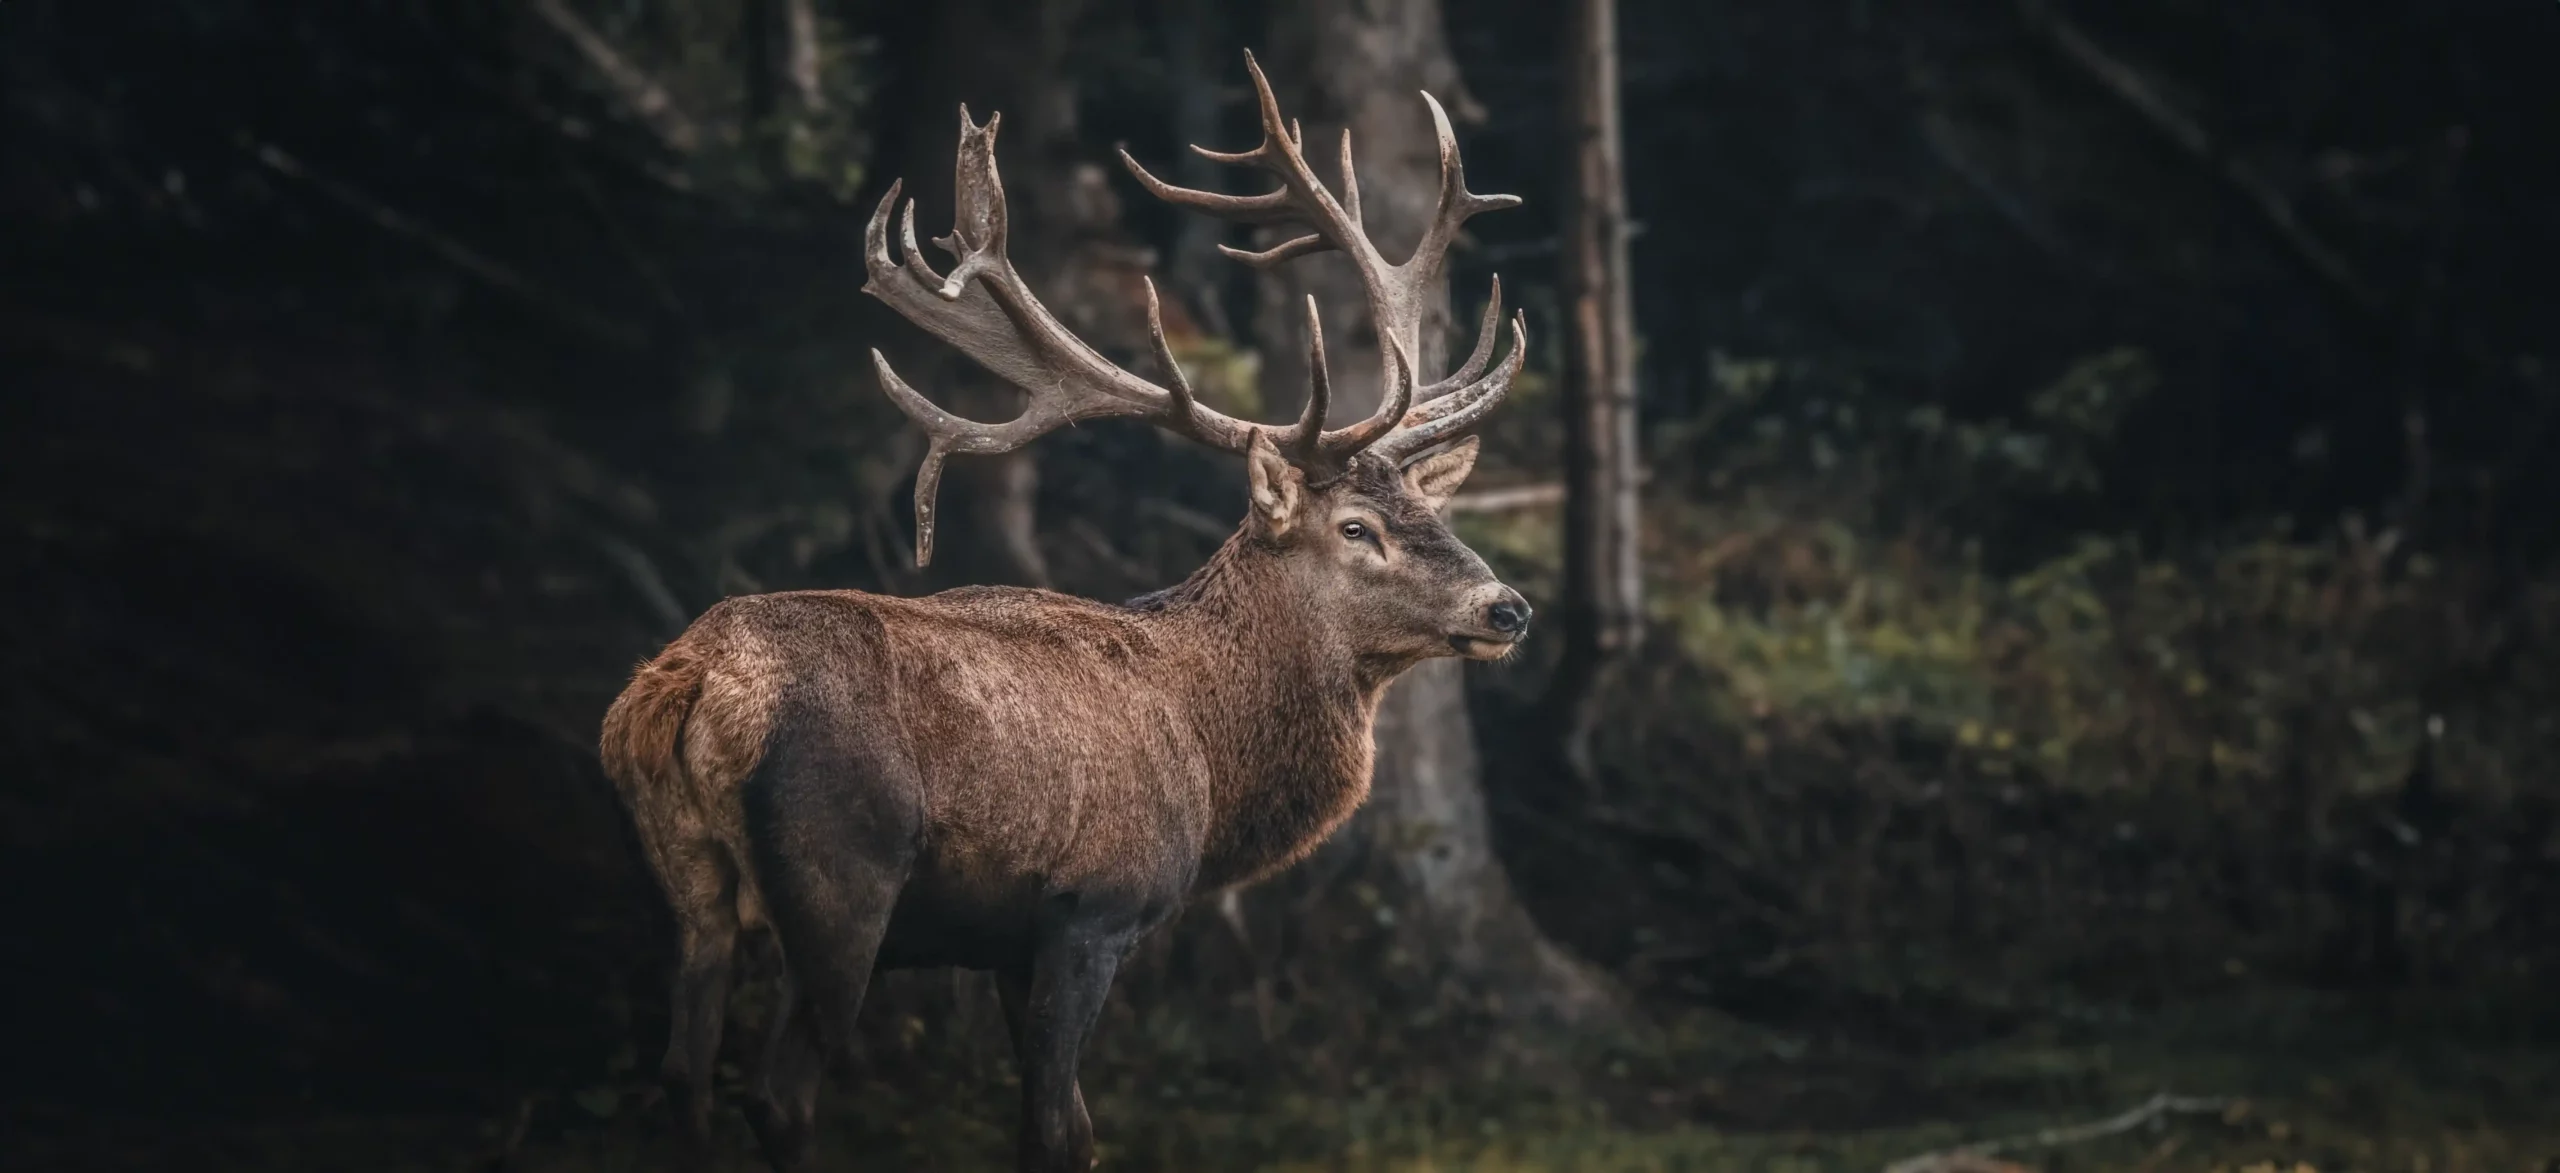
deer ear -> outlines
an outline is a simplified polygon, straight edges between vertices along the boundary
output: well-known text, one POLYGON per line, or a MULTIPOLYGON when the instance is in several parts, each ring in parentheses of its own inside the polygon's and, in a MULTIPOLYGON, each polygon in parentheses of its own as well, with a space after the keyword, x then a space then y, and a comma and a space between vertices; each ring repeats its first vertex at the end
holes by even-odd
POLYGON ((1304 485, 1304 473, 1284 458, 1265 432, 1257 430, 1250 441, 1247 453, 1251 499, 1254 511, 1274 536, 1286 533, 1296 514, 1304 485))
POLYGON ((1442 452, 1414 462, 1404 469, 1404 481, 1407 491, 1436 513, 1457 491, 1471 472, 1480 451, 1479 437, 1470 435, 1442 452))

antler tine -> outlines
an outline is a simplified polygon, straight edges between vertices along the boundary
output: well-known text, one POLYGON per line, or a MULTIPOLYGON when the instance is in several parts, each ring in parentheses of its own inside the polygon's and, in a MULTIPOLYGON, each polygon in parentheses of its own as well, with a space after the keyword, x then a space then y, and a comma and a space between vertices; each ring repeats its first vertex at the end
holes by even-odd
POLYGON ((1436 278, 1463 223, 1478 213, 1515 207, 1522 201, 1514 195, 1477 195, 1466 190, 1461 157, 1450 120, 1440 102, 1426 91, 1422 93, 1432 118, 1438 146, 1441 185, 1431 223, 1405 267, 1419 271, 1418 278, 1436 278))
POLYGON ((943 466, 952 453, 994 454, 1012 451, 1055 429, 1088 419, 1135 415, 1214 447, 1242 453, 1258 427, 1199 405, 1172 359, 1150 282, 1151 338, 1173 388, 1161 387, 1115 366, 1065 328, 1032 293, 1006 257, 1007 210, 993 151, 999 117, 976 125, 963 106, 955 183, 955 223, 951 234, 936 241, 959 259, 949 276, 937 274, 917 249, 913 201, 906 202, 899 230, 905 258, 893 257, 887 237, 892 210, 899 206, 903 183, 893 183, 868 225, 865 240, 866 292, 1027 394, 1021 416, 997 425, 968 420, 944 411, 899 378, 876 350, 875 366, 883 391, 929 438, 928 450, 916 486, 918 566, 930 562, 936 494, 943 466))
POLYGON ((1150 194, 1169 203, 1233 221, 1254 224, 1303 223, 1314 231, 1258 253, 1220 247, 1229 255, 1259 268, 1335 247, 1352 253, 1366 264, 1385 266, 1360 228, 1355 178, 1349 170, 1348 131, 1344 140, 1345 194, 1339 201, 1314 173, 1303 155, 1303 131, 1281 113, 1275 92, 1249 50, 1245 59, 1256 91, 1264 138, 1253 150, 1224 153, 1196 145, 1191 148, 1203 157, 1223 164, 1256 167, 1281 179, 1281 188, 1254 196, 1234 196, 1177 186, 1156 178, 1123 149, 1119 153, 1124 165, 1150 194))
POLYGON ((1312 294, 1306 297, 1310 388, 1300 419, 1285 436, 1280 446, 1282 451, 1297 458, 1301 465, 1312 465, 1319 459, 1322 442, 1326 439, 1324 425, 1330 404, 1330 378, 1317 302, 1312 294))
POLYGON ((1364 229, 1352 142, 1352 130, 1347 126, 1342 129, 1339 151, 1339 166, 1341 189, 1340 202, 1353 225, 1364 229))
POLYGON ((1141 278, 1146 293, 1151 345, 1159 366, 1168 380, 1168 390, 1172 398, 1176 415, 1187 417, 1198 408, 1193 392, 1172 351, 1163 328, 1159 296, 1150 276, 1141 278))
MULTIPOLYGON (((1128 152, 1125 145, 1115 149, 1127 169, 1150 194, 1159 200, 1236 222, 1252 224, 1283 223, 1301 218, 1286 188, 1255 196, 1235 196, 1196 190, 1167 183, 1146 170, 1128 152)), ((1248 164, 1259 158, 1259 150, 1237 154, 1226 154, 1194 146, 1194 151, 1217 162, 1233 165, 1248 164)))
POLYGON ((1348 461, 1353 455, 1370 448, 1404 421, 1415 391, 1412 361, 1401 338, 1390 336, 1385 339, 1387 384, 1380 408, 1365 420, 1327 434, 1322 439, 1322 448, 1328 457, 1337 461, 1348 461))
MULTIPOLYGON (((1408 428, 1434 422, 1474 407, 1487 395, 1498 397, 1507 394, 1512 377, 1497 371, 1450 394, 1424 404, 1408 413, 1403 422, 1408 428)), ((1525 360, 1525 317, 1515 312, 1513 324, 1514 346, 1505 363, 1516 366, 1525 360)))
POLYGON ((1458 439, 1475 430, 1508 393, 1525 360, 1526 344, 1525 317, 1515 312, 1511 322, 1511 348, 1501 363, 1489 374, 1474 383, 1404 416, 1403 425, 1378 441, 1370 450, 1394 463, 1439 444, 1458 439))
POLYGON ((1474 348, 1460 368, 1417 393, 1416 400, 1429 404, 1474 381, 1481 375, 1491 358, 1500 332, 1502 303, 1501 281, 1498 274, 1492 278, 1490 295, 1482 315, 1474 348))
POLYGON ((902 380, 877 348, 871 351, 880 384, 896 406, 918 424, 928 437, 928 450, 917 474, 915 494, 917 567, 928 566, 933 552, 938 488, 945 463, 954 451, 982 455, 999 454, 1017 449, 1064 422, 1050 417, 1035 400, 1020 417, 1001 425, 987 425, 945 412, 902 380))
MULTIPOLYGON (((955 219, 952 232, 933 241, 958 261, 936 294, 946 301, 956 300, 973 278, 1001 267, 1010 269, 1006 251, 1009 217, 991 147, 1000 130, 1001 112, 992 112, 982 128, 974 124, 965 102, 958 107, 962 147, 955 160, 955 219), (972 151, 967 148, 973 139, 983 140, 986 150, 972 151)), ((912 204, 908 224, 912 224, 912 204)))
POLYGON ((1221 243, 1216 246, 1223 255, 1257 269, 1268 269, 1295 258, 1331 250, 1333 246, 1320 235, 1308 234, 1293 238, 1267 250, 1257 251, 1240 250, 1221 243))

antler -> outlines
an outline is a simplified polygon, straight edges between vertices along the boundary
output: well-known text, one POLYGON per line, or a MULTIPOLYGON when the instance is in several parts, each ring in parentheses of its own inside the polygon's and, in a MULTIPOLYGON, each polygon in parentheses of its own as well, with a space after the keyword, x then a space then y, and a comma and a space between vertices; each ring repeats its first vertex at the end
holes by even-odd
POLYGON ((980 125, 961 107, 953 232, 934 241, 958 262, 947 276, 936 274, 917 247, 913 200, 906 201, 899 227, 903 263, 890 252, 887 229, 903 185, 893 182, 865 233, 866 291, 1029 395, 1023 415, 1001 424, 980 423, 945 412, 899 378, 876 348, 872 356, 884 391, 930 438, 916 485, 918 566, 931 560, 937 487, 949 455, 1010 452, 1055 429, 1088 419, 1133 415, 1221 450, 1244 452, 1261 432, 1314 480, 1331 479, 1365 449, 1396 460, 1474 429, 1506 393, 1525 356, 1525 326, 1515 314, 1511 351, 1487 374, 1500 307, 1498 278, 1471 358, 1447 378, 1418 389, 1412 363, 1426 298, 1438 294, 1448 248, 1465 220, 1478 212, 1518 205, 1518 198, 1468 193, 1446 112, 1426 93, 1440 142, 1442 190, 1432 223, 1412 256, 1401 264, 1387 264, 1363 231, 1348 131, 1341 142, 1343 193, 1339 199, 1307 167, 1295 125, 1284 125, 1269 83, 1247 52, 1263 115, 1265 142, 1253 151, 1231 154, 1193 148, 1219 162, 1258 166, 1282 179, 1281 189, 1258 196, 1229 196, 1164 185, 1122 152, 1123 161, 1151 192, 1175 204, 1250 223, 1304 223, 1314 231, 1260 253, 1221 249, 1257 267, 1334 248, 1349 255, 1360 272, 1382 344, 1383 402, 1369 419, 1338 429, 1324 429, 1331 384, 1315 302, 1308 299, 1311 387, 1301 419, 1286 429, 1234 419, 1198 403, 1169 349, 1153 284, 1146 284, 1151 343, 1166 386, 1118 368, 1065 328, 1032 293, 1006 257, 1007 209, 993 152, 1001 114, 980 125))
MULTIPOLYGON (((1226 255, 1260 269, 1328 250, 1346 253, 1359 273, 1383 346, 1381 407, 1369 419, 1325 435, 1317 457, 1339 463, 1365 448, 1396 459, 1466 434, 1505 396, 1525 357, 1525 321, 1514 317, 1512 353, 1488 377, 1485 373, 1500 319, 1500 285, 1496 278, 1474 352, 1459 370, 1425 388, 1413 389, 1408 375, 1429 300, 1442 295, 1447 253, 1465 222, 1480 212, 1516 207, 1519 197, 1468 192, 1452 127, 1443 107, 1427 92, 1421 94, 1432 116, 1439 149, 1440 188, 1432 218, 1414 252, 1403 263, 1390 263, 1381 255, 1363 226, 1350 131, 1345 128, 1339 146, 1341 193, 1338 197, 1315 175, 1305 156, 1302 130, 1284 117, 1266 76, 1249 50, 1245 57, 1260 109, 1265 140, 1251 151, 1229 153, 1193 146, 1193 151, 1214 162, 1258 168, 1278 178, 1280 188, 1260 195, 1234 196, 1175 186, 1153 176, 1122 148, 1121 161, 1153 196, 1178 206, 1246 224, 1298 224, 1308 231, 1259 253, 1219 246, 1226 255)), ((1313 364, 1313 392, 1325 387, 1327 378, 1320 361, 1313 364)), ((1317 394, 1310 393, 1309 409, 1322 419, 1317 394)))
POLYGON ((1065 328, 1034 296, 1007 258, 1007 209, 993 152, 1001 114, 979 126, 963 105, 955 176, 956 218, 953 233, 935 241, 958 260, 949 276, 936 275, 917 245, 913 200, 907 200, 899 227, 903 264, 891 255, 887 227, 903 186, 894 182, 869 223, 864 246, 868 279, 863 290, 1029 394, 1024 414, 1000 425, 975 422, 945 412, 899 378, 877 348, 871 352, 884 393, 929 436, 929 448, 916 483, 917 563, 929 564, 933 544, 936 494, 945 462, 953 452, 988 455, 1012 451, 1059 427, 1098 417, 1139 416, 1212 446, 1241 453, 1257 428, 1198 404, 1169 351, 1153 286, 1148 283, 1150 329, 1157 360, 1171 386, 1159 386, 1113 365, 1065 328))

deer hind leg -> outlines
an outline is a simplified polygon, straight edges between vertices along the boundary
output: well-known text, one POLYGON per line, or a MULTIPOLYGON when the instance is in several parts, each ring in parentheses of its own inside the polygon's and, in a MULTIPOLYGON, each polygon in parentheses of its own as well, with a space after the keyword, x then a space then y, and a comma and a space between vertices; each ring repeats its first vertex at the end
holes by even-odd
POLYGON ((678 1136, 688 1163, 698 1165, 708 1159, 714 1091, 713 1079, 724 1028, 738 933, 734 872, 724 853, 707 843, 694 850, 680 851, 663 876, 678 926, 679 954, 672 986, 669 1045, 661 1067, 661 1078, 676 1113, 678 1136))
POLYGON ((778 1173, 799 1173, 812 1167, 816 1096, 823 1072, 823 1053, 813 1019, 772 933, 760 937, 778 978, 774 1014, 768 1025, 766 1044, 748 1107, 748 1119, 769 1162, 778 1173))
POLYGON ((773 743, 743 792, 758 875, 797 995, 796 1007, 813 1019, 826 1064, 850 1071, 856 1056, 854 1025, 893 909, 913 866, 922 813, 911 769, 863 744, 854 721, 811 718, 780 723, 773 743))
POLYGON ((1123 957, 1147 925, 1145 916, 1078 906, 1078 898, 1071 894, 1051 898, 1043 912, 1040 937, 1029 972, 1003 971, 998 978, 1022 1076, 1023 1095, 1019 1161, 1021 1173, 1086 1173, 1094 1163, 1093 1131, 1077 1078, 1079 1060, 1123 957))

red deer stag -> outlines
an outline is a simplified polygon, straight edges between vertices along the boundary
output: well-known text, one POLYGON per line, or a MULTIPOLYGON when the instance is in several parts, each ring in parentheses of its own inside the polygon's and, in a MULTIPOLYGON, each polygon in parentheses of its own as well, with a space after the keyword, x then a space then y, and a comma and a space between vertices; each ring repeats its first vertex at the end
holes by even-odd
POLYGON ((961 109, 951 272, 937 275, 918 252, 910 200, 899 224, 903 261, 889 247, 894 185, 867 229, 867 292, 1029 394, 1023 415, 1000 425, 961 420, 930 403, 873 354, 883 391, 931 437, 916 487, 918 563, 930 558, 937 479, 951 453, 1004 453, 1073 421, 1132 415, 1247 460, 1249 516, 1203 567, 1177 586, 1117 606, 1031 589, 961 588, 924 598, 803 590, 724 600, 639 670, 604 721, 601 756, 631 811, 682 932, 665 1075, 690 1146, 703 1143, 734 952, 743 935, 780 947, 787 983, 747 1114, 777 1169, 805 1168, 821 1070, 850 1060, 856 1014, 875 969, 957 965, 996 973, 1022 1073, 1021 1169, 1079 1171, 1092 1164, 1092 1130, 1076 1080, 1079 1054, 1124 954, 1190 897, 1268 876, 1305 855, 1363 802, 1371 778, 1373 716, 1384 688, 1430 656, 1503 657, 1523 638, 1531 609, 1446 528, 1440 510, 1474 465, 1477 427, 1506 394, 1523 361, 1524 325, 1513 317, 1509 352, 1495 365, 1499 284, 1470 358, 1446 377, 1420 387, 1411 360, 1462 222, 1518 200, 1467 192, 1448 118, 1426 93, 1441 148, 1437 210, 1409 260, 1389 264, 1365 233, 1347 134, 1338 191, 1322 184, 1249 53, 1266 140, 1252 151, 1206 157, 1271 173, 1277 189, 1239 197, 1169 186, 1121 155, 1151 194, 1231 221, 1304 226, 1305 234, 1239 260, 1259 267, 1337 249, 1358 267, 1383 351, 1383 406, 1366 420, 1330 430, 1322 336, 1309 301, 1311 392, 1293 427, 1243 422, 1199 404, 1173 361, 1148 287, 1159 385, 1114 366, 1062 327, 1009 264, 993 117, 981 127, 961 109))

